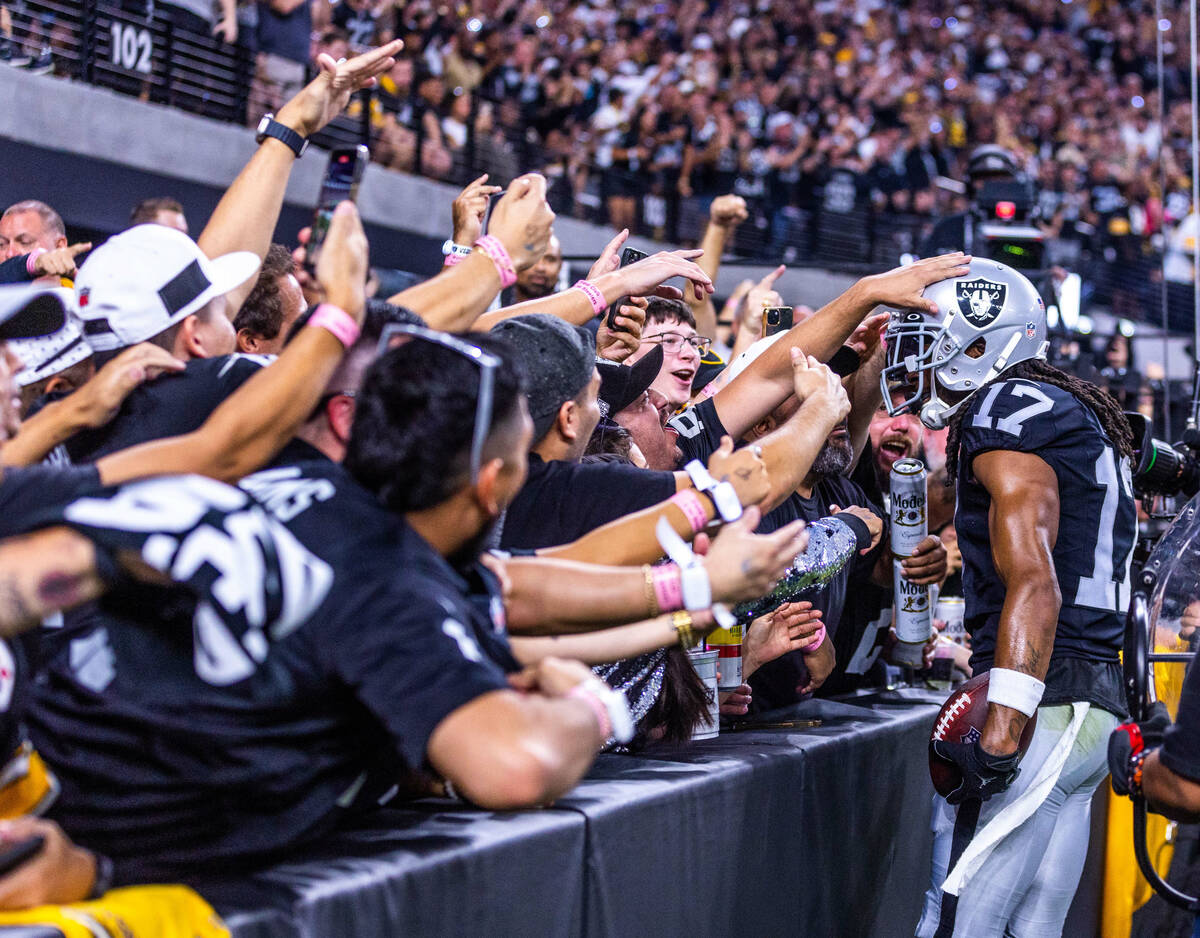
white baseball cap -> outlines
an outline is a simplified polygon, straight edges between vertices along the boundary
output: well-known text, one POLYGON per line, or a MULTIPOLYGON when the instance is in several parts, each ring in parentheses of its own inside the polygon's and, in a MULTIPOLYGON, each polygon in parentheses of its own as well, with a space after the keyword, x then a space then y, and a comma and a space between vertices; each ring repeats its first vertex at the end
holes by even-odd
POLYGON ((75 279, 76 298, 86 340, 94 351, 118 350, 154 337, 201 308, 216 297, 231 291, 256 274, 261 260, 253 252, 233 252, 214 259, 207 258, 194 241, 182 232, 156 224, 143 224, 112 237, 89 255, 75 279))
POLYGON ((22 339, 48 335, 62 328, 67 314, 67 307, 61 295, 65 291, 42 284, 0 287, 0 341, 22 339))
POLYGON ((66 318, 61 328, 45 336, 15 339, 9 341, 9 347, 21 361, 24 367, 15 377, 17 387, 24 387, 50 377, 87 360, 94 353, 83 337, 82 324, 74 313, 75 300, 73 291, 65 288, 54 288, 53 293, 58 296, 66 312, 66 318))

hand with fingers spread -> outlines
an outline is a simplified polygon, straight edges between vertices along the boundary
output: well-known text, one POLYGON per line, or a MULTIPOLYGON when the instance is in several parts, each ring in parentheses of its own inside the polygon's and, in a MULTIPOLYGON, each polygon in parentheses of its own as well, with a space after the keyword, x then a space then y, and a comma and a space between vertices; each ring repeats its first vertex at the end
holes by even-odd
POLYGON ((714 291, 711 279, 693 260, 703 253, 694 249, 669 252, 659 252, 633 264, 604 275, 600 279, 603 291, 607 297, 611 286, 614 295, 644 296, 655 295, 671 299, 680 299, 684 295, 679 289, 665 285, 667 281, 677 277, 682 277, 690 281, 696 299, 701 299, 714 291))
POLYGON ((752 506, 736 521, 724 526, 714 539, 703 562, 709 575, 714 601, 729 603, 760 598, 772 589, 798 554, 807 548, 808 534, 802 521, 796 521, 770 534, 756 535, 752 533, 761 519, 759 510, 752 506))
POLYGON ((748 676, 763 665, 793 651, 807 652, 816 650, 814 643, 822 628, 822 611, 813 607, 811 602, 804 601, 784 604, 771 612, 754 620, 745 634, 743 645, 743 674, 748 676))
POLYGON ((518 273, 536 264, 544 255, 552 233, 552 227, 555 216, 546 199, 546 180, 541 174, 529 173, 514 180, 493 208, 489 223, 489 234, 498 238, 508 252, 518 273))
POLYGON ((102 427, 114 418, 124 401, 138 386, 165 373, 183 371, 185 364, 165 350, 149 343, 142 343, 126 349, 107 363, 85 384, 76 393, 88 426, 102 427))
POLYGON ((452 204, 453 243, 470 247, 482 235, 482 223, 492 196, 501 191, 501 187, 486 184, 489 176, 485 173, 470 183, 461 191, 452 204))
POLYGON ((43 838, 43 846, 27 860, 0 877, 0 910, 16 910, 51 904, 65 904, 85 900, 92 891, 97 871, 97 861, 94 854, 74 844, 55 822, 30 816, 23 816, 13 820, 0 822, 0 850, 4 850, 37 837, 43 838))
POLYGON ((935 282, 968 274, 971 257, 961 252, 919 260, 909 265, 866 277, 861 281, 867 289, 872 304, 901 309, 918 309, 934 314, 940 313, 935 304, 923 296, 924 289, 935 282))
POLYGON ((592 281, 604 274, 612 272, 618 269, 620 265, 620 253, 629 235, 629 230, 625 228, 610 240, 590 269, 586 279, 592 281))
POLYGON ((403 48, 402 40, 395 40, 378 48, 352 58, 339 61, 326 53, 317 57, 318 75, 281 108, 275 119, 307 138, 321 130, 344 110, 353 94, 361 89, 374 87, 378 77, 390 70, 396 62, 393 56, 403 48))
POLYGON ((918 585, 927 585, 939 583, 946 577, 948 568, 948 552, 937 535, 929 535, 918 544, 913 553, 901 563, 904 579, 918 585))
POLYGON ((73 277, 77 269, 76 259, 78 255, 90 251, 93 245, 89 242, 76 244, 47 251, 37 256, 34 261, 34 272, 36 276, 46 276, 73 277))
POLYGON ((627 302, 619 307, 614 329, 610 329, 606 317, 601 318, 596 338, 596 353, 598 357, 615 362, 623 362, 639 349, 641 335, 645 322, 648 300, 643 297, 630 297, 627 302))
POLYGON ((352 202, 343 201, 335 209, 317 264, 316 277, 328 302, 338 306, 361 323, 365 313, 369 250, 367 241, 356 206, 352 202))
POLYGON ((860 550, 860 554, 867 554, 877 546, 882 535, 883 527, 883 520, 871 510, 861 506, 849 506, 843 509, 835 505, 830 505, 830 515, 847 514, 853 516, 865 523, 871 535, 871 542, 869 546, 860 550))
POLYGON ((710 474, 719 482, 731 482, 743 507, 760 504, 770 493, 770 480, 760 447, 754 445, 735 450, 732 438, 724 436, 718 449, 710 456, 707 466, 710 474))

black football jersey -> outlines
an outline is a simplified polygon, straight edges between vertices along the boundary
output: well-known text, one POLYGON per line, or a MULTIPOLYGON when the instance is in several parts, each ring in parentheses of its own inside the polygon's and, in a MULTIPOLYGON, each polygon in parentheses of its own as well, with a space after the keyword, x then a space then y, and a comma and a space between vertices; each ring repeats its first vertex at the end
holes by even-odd
MULTIPOLYGON (((32 689, 28 720, 31 738, 63 784, 53 815, 77 841, 114 858, 120 882, 187 878, 243 862, 260 863, 298 844, 319 839, 349 813, 382 804, 413 771, 424 769, 428 738, 447 714, 484 693, 506 687, 506 671, 516 667, 506 644, 498 586, 489 573, 456 571, 399 517, 387 512, 338 465, 323 459, 273 467, 248 478, 224 511, 212 491, 198 525, 179 515, 182 535, 156 531, 141 546, 178 574, 202 570, 208 581, 184 609, 112 607, 63 635, 32 689), (248 507, 267 512, 286 532, 266 531, 257 518, 241 519, 248 507)), ((67 523, 136 527, 140 516, 135 487, 85 499, 67 509, 67 523)), ((153 498, 159 516, 172 487, 186 486, 169 501, 186 506, 203 498, 182 480, 162 479, 153 498)))
POLYGON ((966 624, 972 636, 973 663, 980 671, 992 665, 1005 589, 993 565, 988 524, 991 497, 972 472, 973 459, 990 450, 1010 450, 1035 454, 1053 469, 1058 481, 1060 516, 1053 558, 1062 600, 1044 703, 1088 700, 1119 712, 1123 709, 1120 693, 1107 686, 1088 689, 1089 681, 1103 683, 1112 677, 1123 639, 1124 619, 1129 597, 1129 565, 1138 526, 1128 463, 1118 455, 1093 412, 1072 394, 1051 384, 1025 379, 1007 379, 989 385, 972 399, 962 421, 955 523, 962 555, 966 624), (1103 682, 1080 662, 1105 665, 1103 682))

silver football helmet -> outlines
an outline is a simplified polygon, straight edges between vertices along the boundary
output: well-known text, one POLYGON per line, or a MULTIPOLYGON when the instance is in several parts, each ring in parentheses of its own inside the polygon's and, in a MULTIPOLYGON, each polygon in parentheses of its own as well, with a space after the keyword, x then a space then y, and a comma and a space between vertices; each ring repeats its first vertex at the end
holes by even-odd
POLYGON ((974 258, 967 275, 931 284, 923 294, 937 305, 943 316, 939 321, 924 311, 909 309, 893 310, 887 333, 887 364, 881 376, 882 394, 890 415, 918 412, 925 426, 940 430, 977 390, 996 378, 1007 367, 1028 359, 1044 358, 1048 343, 1045 306, 1034 285, 1018 271, 993 260, 974 258), (894 393, 902 396, 900 402, 892 402, 894 393))

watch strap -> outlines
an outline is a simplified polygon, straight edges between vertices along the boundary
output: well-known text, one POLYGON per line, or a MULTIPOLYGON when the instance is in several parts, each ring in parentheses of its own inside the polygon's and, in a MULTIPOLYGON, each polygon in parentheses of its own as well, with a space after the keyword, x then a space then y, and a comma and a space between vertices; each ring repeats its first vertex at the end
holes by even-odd
POLYGON ((308 140, 294 130, 275 120, 272 115, 266 115, 260 124, 256 140, 260 144, 269 137, 279 140, 289 147, 297 157, 302 156, 308 145, 308 140))

